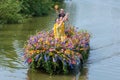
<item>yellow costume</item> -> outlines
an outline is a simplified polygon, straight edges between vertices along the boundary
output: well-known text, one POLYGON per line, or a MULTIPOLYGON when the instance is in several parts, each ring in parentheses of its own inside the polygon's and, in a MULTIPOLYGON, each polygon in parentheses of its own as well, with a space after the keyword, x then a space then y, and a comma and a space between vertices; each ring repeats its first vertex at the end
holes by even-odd
POLYGON ((54 29, 54 37, 55 39, 60 38, 59 28, 59 24, 55 23, 54 26, 53 31, 54 29))
POLYGON ((65 35, 65 25, 63 21, 60 27, 59 24, 55 23, 54 26, 53 30, 54 28, 54 35, 55 39, 59 39, 58 38, 62 40, 63 41, 64 40, 66 36, 65 35))
POLYGON ((65 35, 65 25, 63 21, 62 24, 60 28, 60 37, 62 41, 64 40, 66 36, 65 35))

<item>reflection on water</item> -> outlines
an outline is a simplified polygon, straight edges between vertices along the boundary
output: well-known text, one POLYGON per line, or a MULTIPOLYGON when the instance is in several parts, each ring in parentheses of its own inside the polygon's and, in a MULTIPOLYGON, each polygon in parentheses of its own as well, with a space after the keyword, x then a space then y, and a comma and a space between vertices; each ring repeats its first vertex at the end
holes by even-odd
POLYGON ((36 18, 32 19, 27 23, 23 24, 14 24, 4 25, 0 25, 0 76, 1 80, 26 80, 27 76, 26 78, 27 70, 27 66, 24 65, 23 62, 21 55, 23 52, 23 47, 25 42, 29 37, 29 36, 34 34, 38 31, 43 30, 47 30, 51 28, 53 23, 52 21, 54 21, 54 17, 53 16, 55 15, 51 15, 51 16, 36 18))
MULTIPOLYGON (((28 75, 27 80, 73 80, 74 76, 70 75, 53 75, 51 76, 47 74, 39 72, 39 71, 28 70, 27 75, 27 77, 28 75)), ((87 72, 85 71, 87 71, 84 67, 84 69, 81 74, 83 75, 79 76, 78 74, 77 78, 79 78, 75 80, 86 80, 86 76, 85 76, 87 72)))
POLYGON ((53 76, 55 75, 51 76, 47 74, 35 71, 34 72, 30 70, 28 70, 28 80, 39 80, 41 79, 44 80, 42 79, 47 80, 62 80, 60 79, 65 80, 71 80, 72 78, 72 76, 62 75, 57 75, 53 76), (36 78, 36 76, 37 76, 37 77, 36 78))

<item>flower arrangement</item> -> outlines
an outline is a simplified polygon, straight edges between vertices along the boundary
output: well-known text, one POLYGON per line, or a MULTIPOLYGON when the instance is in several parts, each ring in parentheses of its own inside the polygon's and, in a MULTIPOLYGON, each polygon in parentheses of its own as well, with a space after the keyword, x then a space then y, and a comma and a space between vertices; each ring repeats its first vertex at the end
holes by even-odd
POLYGON ((47 32, 43 31, 39 32, 35 35, 30 37, 30 38, 27 42, 24 47, 24 53, 25 63, 28 63, 31 68, 38 69, 42 71, 46 72, 50 74, 66 73, 66 74, 70 72, 73 68, 73 65, 80 63, 80 61, 85 61, 87 59, 89 50, 89 44, 90 34, 86 31, 76 31, 78 30, 74 27, 69 27, 65 29, 65 33, 67 37, 66 38, 64 41, 62 41, 59 39, 54 39, 54 36, 53 31, 47 32))

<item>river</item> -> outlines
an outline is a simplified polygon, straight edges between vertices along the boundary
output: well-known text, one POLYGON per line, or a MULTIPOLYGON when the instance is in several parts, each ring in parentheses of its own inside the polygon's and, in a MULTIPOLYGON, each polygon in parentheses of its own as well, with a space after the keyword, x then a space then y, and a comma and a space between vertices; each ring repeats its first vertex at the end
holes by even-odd
MULTIPOLYGON (((92 35, 90 43, 91 47, 89 58, 84 69, 84 73, 80 76, 79 80, 120 80, 120 65, 119 61, 120 57, 120 48, 119 50, 120 44, 120 5, 120 0, 73 0, 69 1, 67 0, 65 1, 66 5, 66 11, 70 13, 69 22, 80 29, 84 29, 88 30, 91 34, 92 35)), ((1 80, 72 80, 72 76, 66 75, 62 75, 50 76, 44 73, 28 70, 28 69, 27 65, 23 62, 22 58, 23 48, 25 41, 30 37, 28 36, 33 35, 37 32, 43 30, 48 30, 52 29, 52 28, 56 14, 55 16, 54 14, 46 17, 32 18, 29 22, 21 24, 12 24, 0 25, 0 76, 1 80)))
POLYGON ((90 80, 120 80, 120 62, 119 64, 120 56, 120 19, 120 1, 118 0, 78 0, 80 1, 74 0, 74 2, 76 5, 76 9, 74 15, 75 18, 74 23, 75 21, 74 25, 79 27, 82 29, 86 29, 92 33, 91 44, 90 42, 91 48, 90 55, 88 61, 87 68, 88 70, 87 75, 87 79, 90 80))

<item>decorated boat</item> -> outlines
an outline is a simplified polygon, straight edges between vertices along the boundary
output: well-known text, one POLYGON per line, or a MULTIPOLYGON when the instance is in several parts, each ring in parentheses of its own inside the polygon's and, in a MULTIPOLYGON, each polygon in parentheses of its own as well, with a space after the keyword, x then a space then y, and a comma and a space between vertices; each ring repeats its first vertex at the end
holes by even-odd
POLYGON ((77 74, 81 68, 81 67, 87 59, 89 54, 89 52, 90 46, 89 48, 90 35, 87 31, 81 30, 79 30, 75 27, 67 27, 65 30, 65 35, 67 36, 64 41, 60 40, 61 39, 56 39, 54 38, 54 34, 53 30, 49 31, 50 32, 42 31, 37 33, 29 38, 29 39, 26 43, 24 47, 24 53, 25 63, 29 63, 27 64, 31 67, 30 68, 38 70, 51 74, 68 74, 70 73, 77 74))

